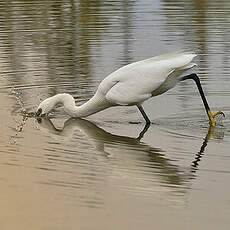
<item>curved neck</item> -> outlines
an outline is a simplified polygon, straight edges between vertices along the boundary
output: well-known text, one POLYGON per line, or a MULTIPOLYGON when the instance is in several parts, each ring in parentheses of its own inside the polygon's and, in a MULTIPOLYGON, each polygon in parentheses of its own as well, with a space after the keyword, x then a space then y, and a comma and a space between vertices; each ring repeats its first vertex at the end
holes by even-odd
POLYGON ((63 104, 65 112, 71 116, 74 117, 85 117, 91 115, 107 108, 111 106, 104 98, 97 93, 90 99, 90 100, 83 104, 79 106, 77 106, 76 107, 74 98, 69 94, 58 94, 53 97, 54 102, 55 100, 55 105, 60 103, 63 104))

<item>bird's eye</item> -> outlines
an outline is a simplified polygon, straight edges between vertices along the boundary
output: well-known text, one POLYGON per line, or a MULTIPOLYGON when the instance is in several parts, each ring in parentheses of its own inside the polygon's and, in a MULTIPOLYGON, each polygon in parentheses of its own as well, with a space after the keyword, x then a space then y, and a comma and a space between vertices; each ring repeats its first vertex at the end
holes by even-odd
POLYGON ((40 117, 35 118, 37 119, 37 121, 39 124, 42 123, 42 118, 40 117))
POLYGON ((43 109, 39 108, 36 113, 36 116, 40 116, 42 114, 42 110, 43 109))

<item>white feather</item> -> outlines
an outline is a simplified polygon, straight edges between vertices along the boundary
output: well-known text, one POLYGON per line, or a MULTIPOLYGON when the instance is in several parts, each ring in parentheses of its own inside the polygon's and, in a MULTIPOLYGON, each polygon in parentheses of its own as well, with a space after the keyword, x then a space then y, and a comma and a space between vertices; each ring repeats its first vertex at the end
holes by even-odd
POLYGON ((68 94, 60 94, 47 99, 38 106, 39 114, 47 113, 58 103, 63 103, 65 110, 70 116, 77 117, 85 117, 105 109, 112 106, 121 105, 136 105, 140 106, 144 101, 154 96, 161 94, 175 86, 179 79, 182 73, 196 65, 191 61, 196 55, 191 52, 176 52, 171 54, 162 55, 127 65, 110 74, 101 82, 95 95, 86 103, 80 106, 75 106, 74 100, 72 96, 68 94))

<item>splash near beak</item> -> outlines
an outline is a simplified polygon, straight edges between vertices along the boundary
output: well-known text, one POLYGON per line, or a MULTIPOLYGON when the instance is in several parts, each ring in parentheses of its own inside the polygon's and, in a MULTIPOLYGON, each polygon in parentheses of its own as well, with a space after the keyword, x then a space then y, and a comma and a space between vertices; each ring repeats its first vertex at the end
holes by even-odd
POLYGON ((216 127, 216 123, 215 118, 217 115, 223 115, 221 116, 225 117, 225 114, 221 111, 219 111, 213 114, 212 113, 209 109, 208 112, 208 113, 210 125, 214 127, 215 125, 216 127))
POLYGON ((42 112, 42 109, 40 107, 35 114, 37 117, 41 116, 42 112))

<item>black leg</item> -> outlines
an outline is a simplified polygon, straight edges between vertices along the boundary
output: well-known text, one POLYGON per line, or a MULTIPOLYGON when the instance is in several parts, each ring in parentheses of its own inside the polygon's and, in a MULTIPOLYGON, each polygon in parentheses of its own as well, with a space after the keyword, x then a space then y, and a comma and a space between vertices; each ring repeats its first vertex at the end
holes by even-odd
POLYGON ((202 100, 206 111, 209 117, 208 111, 210 111, 210 108, 207 101, 202 88, 199 77, 198 78, 197 74, 191 74, 186 76, 185 76, 181 78, 181 81, 188 80, 186 79, 190 79, 194 80, 197 86, 202 100))
POLYGON ((144 135, 147 131, 150 126, 150 125, 151 124, 146 122, 145 126, 141 132, 140 133, 138 137, 137 136, 137 140, 141 140, 142 139, 144 135))
POLYGON ((216 122, 215 123, 214 117, 218 114, 223 114, 224 116, 223 112, 220 111, 214 114, 212 114, 206 98, 203 91, 200 81, 199 76, 198 78, 197 74, 191 74, 186 76, 185 76, 180 79, 180 81, 184 81, 185 80, 190 79, 194 80, 197 86, 202 100, 206 111, 209 118, 210 124, 211 126, 215 126, 216 122))
POLYGON ((146 124, 150 125, 151 123, 149 119, 142 106, 140 105, 137 106, 139 110, 144 118, 146 122, 146 124))

